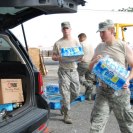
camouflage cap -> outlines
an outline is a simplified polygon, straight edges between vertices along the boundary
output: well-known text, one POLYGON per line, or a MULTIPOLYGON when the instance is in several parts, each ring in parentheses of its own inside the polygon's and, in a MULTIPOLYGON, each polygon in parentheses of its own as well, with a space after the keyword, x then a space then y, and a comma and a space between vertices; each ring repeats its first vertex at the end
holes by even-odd
POLYGON ((65 28, 71 28, 70 23, 68 22, 62 22, 61 25, 62 29, 65 28))
POLYGON ((99 28, 97 32, 104 31, 108 29, 110 27, 114 27, 114 25, 113 21, 108 19, 109 20, 105 20, 104 22, 99 23, 99 28))

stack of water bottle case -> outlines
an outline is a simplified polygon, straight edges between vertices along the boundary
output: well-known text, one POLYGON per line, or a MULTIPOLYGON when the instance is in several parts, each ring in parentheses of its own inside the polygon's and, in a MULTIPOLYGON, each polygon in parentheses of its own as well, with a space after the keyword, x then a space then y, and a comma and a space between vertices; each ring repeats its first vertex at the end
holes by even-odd
POLYGON ((81 45, 78 46, 69 48, 70 47, 66 48, 61 48, 61 55, 63 59, 63 61, 68 62, 77 61, 81 58, 82 58, 84 54, 83 49, 81 45))
MULTIPOLYGON (((60 109, 61 107, 61 103, 62 97, 60 93, 60 89, 58 84, 47 84, 45 90, 45 94, 47 98, 50 105, 50 108, 53 109, 60 109)), ((82 58, 84 54, 82 46, 79 45, 79 46, 68 48, 70 47, 66 48, 62 48, 61 51, 61 55, 63 59, 64 62, 68 62, 77 61, 81 58, 82 58)), ((76 98, 71 105, 72 105, 80 101, 81 102, 85 100, 85 96, 82 94, 80 95, 78 95, 80 96, 76 98)))
MULTIPOLYGON (((51 109, 61 109, 61 103, 62 97, 60 93, 60 89, 58 84, 47 84, 45 90, 44 89, 45 93, 44 93, 47 99, 51 109)), ((78 102, 83 102, 85 100, 85 96, 82 94, 81 94, 70 104, 72 105, 76 104, 78 102)))
POLYGON ((131 96, 130 97, 132 101, 133 99, 133 80, 130 81, 130 86, 129 87, 131 92, 131 96))
MULTIPOLYGON (((129 86, 131 93, 130 99, 133 100, 133 79, 131 80, 130 81, 130 85, 129 86)), ((131 69, 130 65, 128 68, 129 72, 131 69)))
MULTIPOLYGON (((121 90, 123 85, 125 84, 126 80, 129 75, 130 71, 126 69, 107 55, 105 57, 100 59, 94 66, 92 72, 93 70, 93 73, 104 82, 115 90, 115 94, 118 95, 123 91, 118 91, 121 90)), ((129 87, 131 91, 131 98, 133 98, 133 84, 132 79, 129 87)))

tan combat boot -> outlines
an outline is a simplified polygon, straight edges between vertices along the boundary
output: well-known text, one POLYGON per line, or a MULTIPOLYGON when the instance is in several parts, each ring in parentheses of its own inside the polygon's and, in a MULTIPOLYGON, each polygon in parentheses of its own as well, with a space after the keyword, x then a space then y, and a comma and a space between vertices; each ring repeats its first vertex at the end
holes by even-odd
POLYGON ((72 124, 72 120, 68 114, 68 111, 64 111, 64 122, 67 124, 72 124))

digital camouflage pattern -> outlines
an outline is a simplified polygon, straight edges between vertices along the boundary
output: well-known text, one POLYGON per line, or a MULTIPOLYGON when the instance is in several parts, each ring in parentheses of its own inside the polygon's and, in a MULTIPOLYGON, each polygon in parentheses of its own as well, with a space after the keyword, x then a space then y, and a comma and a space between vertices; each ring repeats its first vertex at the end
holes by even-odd
POLYGON ((61 100, 63 106, 68 110, 70 110, 70 103, 78 97, 80 92, 80 88, 79 77, 78 73, 76 69, 72 69, 72 70, 70 69, 66 70, 62 68, 59 68, 58 72, 59 80, 59 84, 60 92, 63 98, 62 102, 61 100))
POLYGON ((95 75, 90 72, 88 68, 89 64, 90 63, 78 63, 78 68, 77 68, 79 75, 79 80, 82 86, 83 85, 85 88, 85 93, 86 99, 91 100, 92 98, 91 99, 92 95, 92 91, 96 88, 95 82, 96 83, 95 79, 95 75))
POLYGON ((108 87, 102 88, 104 87, 100 87, 97 89, 97 93, 95 102, 93 110, 91 116, 91 128, 89 133, 104 133, 105 126, 108 120, 109 116, 111 112, 112 111, 113 111, 115 116, 116 116, 117 121, 118 121, 121 132, 122 133, 133 133, 133 109, 131 108, 130 101, 130 90, 124 89, 120 90, 117 94, 116 91, 114 94, 114 90, 111 88, 107 86, 108 87))

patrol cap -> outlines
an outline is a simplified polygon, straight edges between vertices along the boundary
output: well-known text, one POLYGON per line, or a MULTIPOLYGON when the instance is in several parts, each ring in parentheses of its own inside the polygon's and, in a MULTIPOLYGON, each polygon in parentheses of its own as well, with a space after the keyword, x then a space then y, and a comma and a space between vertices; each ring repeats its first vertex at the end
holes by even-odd
POLYGON ((114 27, 114 24, 112 20, 108 19, 103 22, 100 22, 99 24, 99 28, 97 32, 104 31, 111 27, 114 27))
POLYGON ((65 28, 71 28, 70 22, 62 22, 61 25, 62 29, 65 28))

